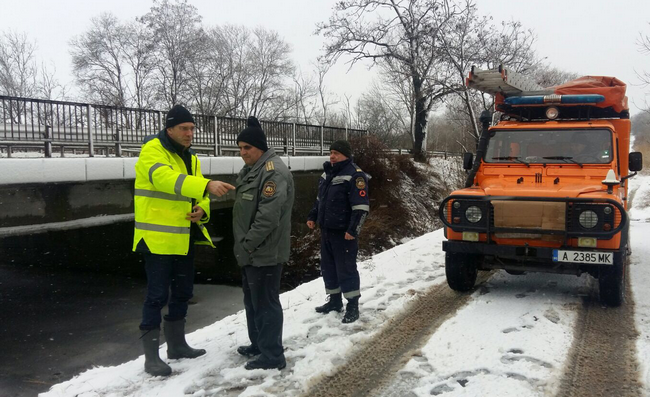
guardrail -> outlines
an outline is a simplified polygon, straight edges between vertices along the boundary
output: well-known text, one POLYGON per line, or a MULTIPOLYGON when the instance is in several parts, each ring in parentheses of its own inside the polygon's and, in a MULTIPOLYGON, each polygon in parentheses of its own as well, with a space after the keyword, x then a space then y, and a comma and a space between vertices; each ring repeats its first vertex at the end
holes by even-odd
MULTIPOLYGON (((71 102, 0 96, 0 148, 6 148, 8 158, 14 149, 25 149, 42 153, 47 157, 52 157, 53 150, 58 148, 62 157, 67 153, 78 152, 92 157, 96 154, 124 156, 138 151, 145 136, 157 133, 162 129, 165 112, 147 109, 125 108, 71 102)), ((366 130, 259 120, 267 136, 267 143, 287 155, 325 154, 330 144, 336 140, 367 134, 366 130)), ((195 114, 197 127, 192 146, 197 152, 213 156, 234 155, 238 150, 236 140, 238 134, 246 125, 246 119, 195 114)))

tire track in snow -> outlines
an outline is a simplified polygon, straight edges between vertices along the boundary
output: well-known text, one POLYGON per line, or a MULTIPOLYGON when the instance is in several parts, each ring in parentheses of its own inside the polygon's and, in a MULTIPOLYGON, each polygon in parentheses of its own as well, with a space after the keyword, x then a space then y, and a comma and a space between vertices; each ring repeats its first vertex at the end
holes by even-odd
MULTIPOLYGON (((634 320, 634 302, 631 291, 629 277, 626 277, 626 302, 619 308, 602 307, 598 301, 598 285, 592 285, 590 296, 583 297, 583 308, 579 311, 574 333, 574 341, 566 362, 566 369, 558 393, 558 397, 595 397, 599 396, 642 397, 636 354, 636 340, 638 336, 634 320)), ((594 279, 591 284, 598 284, 594 279)))
MULTIPOLYGON (((345 364, 340 367, 333 375, 315 380, 315 382, 304 395, 309 397, 330 396, 348 397, 373 395, 373 391, 383 387, 392 381, 392 377, 385 374, 395 374, 412 356, 413 351, 421 347, 441 324, 450 318, 471 299, 472 292, 460 294, 452 290, 445 283, 436 286, 420 297, 401 315, 384 326, 382 331, 369 341, 345 364)), ((479 272, 476 285, 479 286, 494 274, 492 272, 479 272)))

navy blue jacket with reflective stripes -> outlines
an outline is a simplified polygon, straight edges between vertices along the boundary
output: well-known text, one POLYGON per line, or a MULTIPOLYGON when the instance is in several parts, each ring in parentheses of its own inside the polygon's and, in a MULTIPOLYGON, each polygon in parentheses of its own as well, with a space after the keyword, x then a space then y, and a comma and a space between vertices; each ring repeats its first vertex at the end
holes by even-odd
POLYGON ((324 163, 324 172, 319 181, 318 195, 313 207, 308 216, 308 220, 315 221, 323 228, 345 231, 356 237, 359 233, 365 219, 369 211, 368 177, 350 158, 332 165, 329 161, 324 163))

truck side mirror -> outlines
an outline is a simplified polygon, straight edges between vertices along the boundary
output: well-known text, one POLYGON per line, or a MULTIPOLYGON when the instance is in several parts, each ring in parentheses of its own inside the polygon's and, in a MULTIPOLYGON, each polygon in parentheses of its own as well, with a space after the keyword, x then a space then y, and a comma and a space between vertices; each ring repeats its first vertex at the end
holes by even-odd
POLYGON ((629 155, 629 170, 633 172, 641 171, 643 167, 642 153, 640 152, 631 152, 629 155))
POLYGON ((473 153, 469 152, 465 152, 467 153, 464 153, 463 162, 463 169, 466 170, 471 170, 473 165, 473 153))

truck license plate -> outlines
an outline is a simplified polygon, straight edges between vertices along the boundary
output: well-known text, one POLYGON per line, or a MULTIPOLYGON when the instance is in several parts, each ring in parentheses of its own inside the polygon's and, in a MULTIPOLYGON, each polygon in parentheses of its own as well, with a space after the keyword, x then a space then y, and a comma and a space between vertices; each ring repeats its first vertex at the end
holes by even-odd
POLYGON ((572 262, 576 263, 599 264, 604 264, 613 265, 613 253, 609 252, 598 252, 580 251, 558 250, 553 250, 553 261, 560 262, 572 262))

